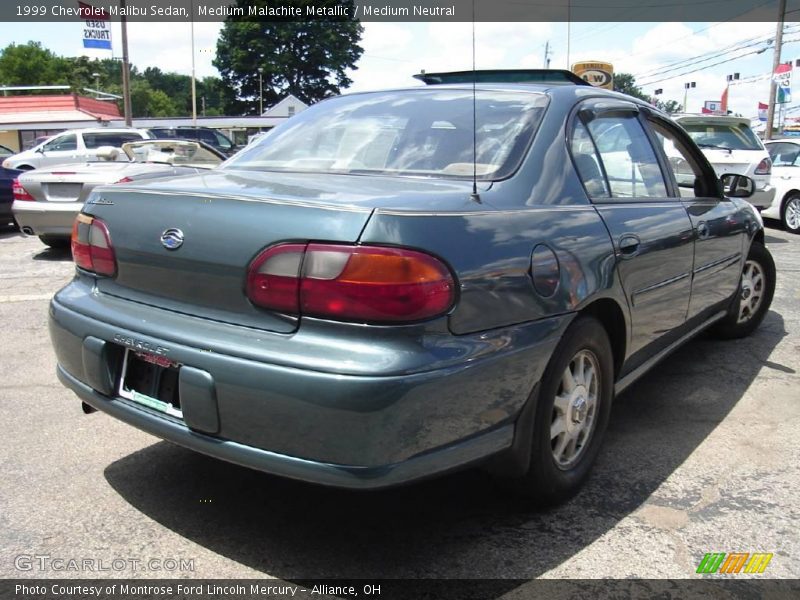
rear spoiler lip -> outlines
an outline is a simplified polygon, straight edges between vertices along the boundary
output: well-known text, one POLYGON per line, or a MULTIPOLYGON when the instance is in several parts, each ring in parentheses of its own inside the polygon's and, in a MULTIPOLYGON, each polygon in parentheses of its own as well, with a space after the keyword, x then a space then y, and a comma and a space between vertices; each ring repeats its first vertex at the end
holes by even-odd
POLYGON ((592 87, 589 83, 570 71, 559 69, 499 69, 493 70, 459 71, 432 73, 420 73, 412 76, 428 85, 455 83, 482 83, 551 84, 570 84, 592 87), (520 75, 520 80, 516 81, 506 78, 520 75), (492 79, 492 75, 498 75, 498 79, 492 79), (547 75, 554 75, 555 77, 549 79, 547 75), (526 76, 534 79, 525 79, 526 76))

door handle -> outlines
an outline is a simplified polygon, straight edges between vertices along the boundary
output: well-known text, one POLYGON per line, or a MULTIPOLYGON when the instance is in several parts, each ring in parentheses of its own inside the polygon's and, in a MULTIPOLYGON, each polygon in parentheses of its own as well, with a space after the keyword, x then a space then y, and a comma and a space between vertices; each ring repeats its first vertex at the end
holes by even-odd
POLYGON ((637 235, 629 234, 621 237, 618 242, 621 254, 623 258, 630 258, 638 254, 641 242, 637 235))
POLYGON ((698 237, 702 239, 708 237, 709 231, 707 223, 701 221, 697 226, 698 237))

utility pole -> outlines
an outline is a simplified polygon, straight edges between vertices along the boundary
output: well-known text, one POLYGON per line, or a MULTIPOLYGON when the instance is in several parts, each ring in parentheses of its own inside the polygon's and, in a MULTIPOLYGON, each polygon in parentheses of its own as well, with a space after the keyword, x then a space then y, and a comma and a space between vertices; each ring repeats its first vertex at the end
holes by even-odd
POLYGON ((197 115, 196 92, 195 63, 194 25, 193 8, 193 0, 190 4, 191 44, 191 92, 192 114, 192 125, 197 127, 197 115))
POLYGON ((130 127, 132 124, 132 114, 130 90, 130 81, 129 62, 127 32, 127 20, 125 13, 126 0, 120 0, 120 11, 122 15, 121 20, 122 42, 122 76, 123 94, 124 116, 126 126, 130 127))
POLYGON ((777 90, 777 84, 774 79, 774 75, 780 63, 781 57, 782 43, 784 24, 786 9, 786 0, 780 0, 779 9, 779 15, 776 34, 774 51, 773 64, 770 82, 770 92, 765 137, 766 141, 772 139, 773 126, 775 113, 775 105, 777 90))

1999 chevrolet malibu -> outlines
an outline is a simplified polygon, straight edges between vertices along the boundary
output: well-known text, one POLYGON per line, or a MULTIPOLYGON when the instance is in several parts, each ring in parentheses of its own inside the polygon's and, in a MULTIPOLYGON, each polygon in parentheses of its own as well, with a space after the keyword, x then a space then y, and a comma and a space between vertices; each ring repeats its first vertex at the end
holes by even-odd
POLYGON ((479 85, 448 83, 446 75, 427 87, 341 96, 316 104, 210 173, 95 189, 75 223, 71 240, 77 275, 51 300, 50 327, 61 381, 83 400, 85 410, 98 409, 161 438, 234 463, 301 480, 349 488, 386 488, 485 461, 541 505, 565 500, 585 481, 601 444, 613 397, 682 343, 709 326, 726 338, 745 336, 756 328, 770 306, 776 278, 759 214, 742 198, 753 192, 753 180, 729 175, 723 183, 685 132, 657 110, 633 98, 588 86, 565 75, 561 83, 492 83, 492 74, 480 73, 479 85))

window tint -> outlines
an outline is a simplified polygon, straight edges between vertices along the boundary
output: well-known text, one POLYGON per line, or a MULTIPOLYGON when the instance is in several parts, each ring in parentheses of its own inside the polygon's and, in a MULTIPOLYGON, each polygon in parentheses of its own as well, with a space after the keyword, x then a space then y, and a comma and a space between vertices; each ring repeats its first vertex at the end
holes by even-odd
POLYGON ((610 197, 607 184, 600 167, 599 160, 594 144, 583 122, 577 121, 572 137, 571 149, 576 168, 590 198, 610 197))
POLYGON ((131 132, 99 132, 97 133, 84 133, 83 136, 84 143, 87 149, 94 149, 105 146, 121 147, 123 143, 142 140, 142 136, 137 133, 131 132))
POLYGON ((75 151, 77 148, 77 140, 75 134, 68 134, 66 135, 57 137, 48 143, 43 147, 43 151, 75 151))
POLYGON ((666 186, 655 153, 641 124, 632 113, 630 116, 618 116, 600 117, 589 122, 587 127, 598 148, 601 160, 607 176, 612 197, 624 198, 667 197, 666 186))
POLYGON ((800 155, 800 145, 792 143, 776 143, 767 145, 767 149, 774 166, 798 166, 798 155, 800 155))

